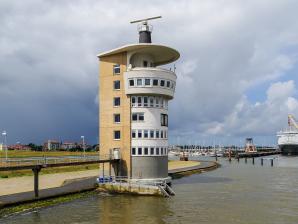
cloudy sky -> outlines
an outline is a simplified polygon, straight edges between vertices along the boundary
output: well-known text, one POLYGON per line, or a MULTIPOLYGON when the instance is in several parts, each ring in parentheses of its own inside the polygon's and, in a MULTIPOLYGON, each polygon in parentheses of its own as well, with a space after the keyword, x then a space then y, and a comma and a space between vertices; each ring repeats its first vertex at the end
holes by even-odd
POLYGON ((88 142, 95 144, 98 140, 98 104, 97 100, 98 84, 98 53, 129 43, 137 42, 136 26, 129 24, 129 20, 160 15, 164 18, 154 21, 153 42, 169 45, 180 51, 181 57, 176 64, 178 77, 175 98, 170 104, 170 143, 223 144, 241 144, 245 137, 254 137, 257 144, 276 144, 275 132, 287 125, 287 114, 291 113, 298 118, 298 20, 297 16, 298 0, 252 0, 248 1, 230 0, 145 1, 53 0, 49 1, 33 0, 20 1, 0 0, 0 130, 8 131, 8 142, 12 144, 18 141, 25 143, 33 142, 40 143, 47 139, 71 140, 78 141, 81 135, 85 135, 88 142))

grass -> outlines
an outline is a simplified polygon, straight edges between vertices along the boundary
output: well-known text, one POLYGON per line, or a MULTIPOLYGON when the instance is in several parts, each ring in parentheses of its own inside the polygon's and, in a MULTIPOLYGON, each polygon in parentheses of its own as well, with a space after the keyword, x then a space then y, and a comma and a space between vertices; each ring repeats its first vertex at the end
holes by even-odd
MULTIPOLYGON (((83 152, 78 152, 56 151, 37 151, 39 152, 33 151, 25 151, 9 150, 8 153, 8 157, 11 158, 21 157, 22 158, 30 157, 47 156, 73 156, 77 155, 78 156, 83 155, 83 152)), ((77 171, 81 171, 94 169, 98 169, 99 165, 97 164, 91 164, 89 165, 73 166, 65 167, 61 167, 42 169, 40 173, 41 175, 44 174, 60 173, 77 171)), ((24 176, 32 176, 33 172, 30 170, 18 170, 14 171, 4 171, 0 172, 0 179, 3 178, 19 177, 24 176)), ((98 155, 98 152, 86 152, 86 155, 98 155)), ((2 151, 0 153, 0 157, 5 157, 5 153, 6 152, 2 151)))
MULTIPOLYGON (((39 157, 48 156, 79 156, 83 155, 83 152, 77 152, 59 151, 34 151, 12 150, 8 150, 8 156, 9 158, 22 157, 22 158, 29 157, 36 157, 41 156, 39 157)), ((86 155, 97 155, 100 153, 98 152, 86 152, 86 155)), ((5 151, 0 151, 0 157, 5 157, 5 151)))
MULTIPOLYGON (((88 165, 73 166, 65 167, 47 168, 41 170, 40 175, 46 174, 61 173, 79 171, 83 171, 88 170, 99 169, 99 165, 97 164, 92 164, 88 165)), ((26 176, 32 176, 33 174, 34 173, 30 170, 17 170, 15 171, 4 171, 0 172, 0 179, 3 178, 19 177, 26 176)))

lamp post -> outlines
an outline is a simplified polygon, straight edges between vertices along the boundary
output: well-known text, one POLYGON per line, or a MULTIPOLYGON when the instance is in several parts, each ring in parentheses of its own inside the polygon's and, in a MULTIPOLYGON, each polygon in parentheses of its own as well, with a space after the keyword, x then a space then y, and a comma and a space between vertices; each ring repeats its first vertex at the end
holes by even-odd
POLYGON ((81 136, 83 147, 83 155, 85 159, 85 140, 84 136, 81 136))
POLYGON ((4 138, 4 142, 6 157, 6 163, 7 161, 7 156, 8 158, 7 151, 7 133, 8 132, 4 131, 3 130, 2 135, 4 138))

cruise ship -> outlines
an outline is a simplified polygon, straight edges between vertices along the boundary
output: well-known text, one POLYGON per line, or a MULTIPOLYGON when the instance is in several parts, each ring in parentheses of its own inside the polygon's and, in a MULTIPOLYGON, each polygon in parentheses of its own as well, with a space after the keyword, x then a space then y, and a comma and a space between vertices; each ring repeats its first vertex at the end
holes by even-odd
POLYGON ((282 155, 298 155, 298 126, 296 121, 293 115, 288 115, 288 128, 277 133, 278 140, 278 144, 279 148, 281 151, 282 155))

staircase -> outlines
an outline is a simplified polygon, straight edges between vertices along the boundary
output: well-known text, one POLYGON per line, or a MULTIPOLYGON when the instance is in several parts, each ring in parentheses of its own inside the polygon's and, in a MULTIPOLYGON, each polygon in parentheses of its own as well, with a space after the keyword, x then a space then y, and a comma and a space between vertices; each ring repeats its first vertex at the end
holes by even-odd
POLYGON ((166 197, 174 196, 175 194, 175 193, 171 187, 166 183, 165 183, 161 185, 158 185, 159 188, 162 194, 166 197))

